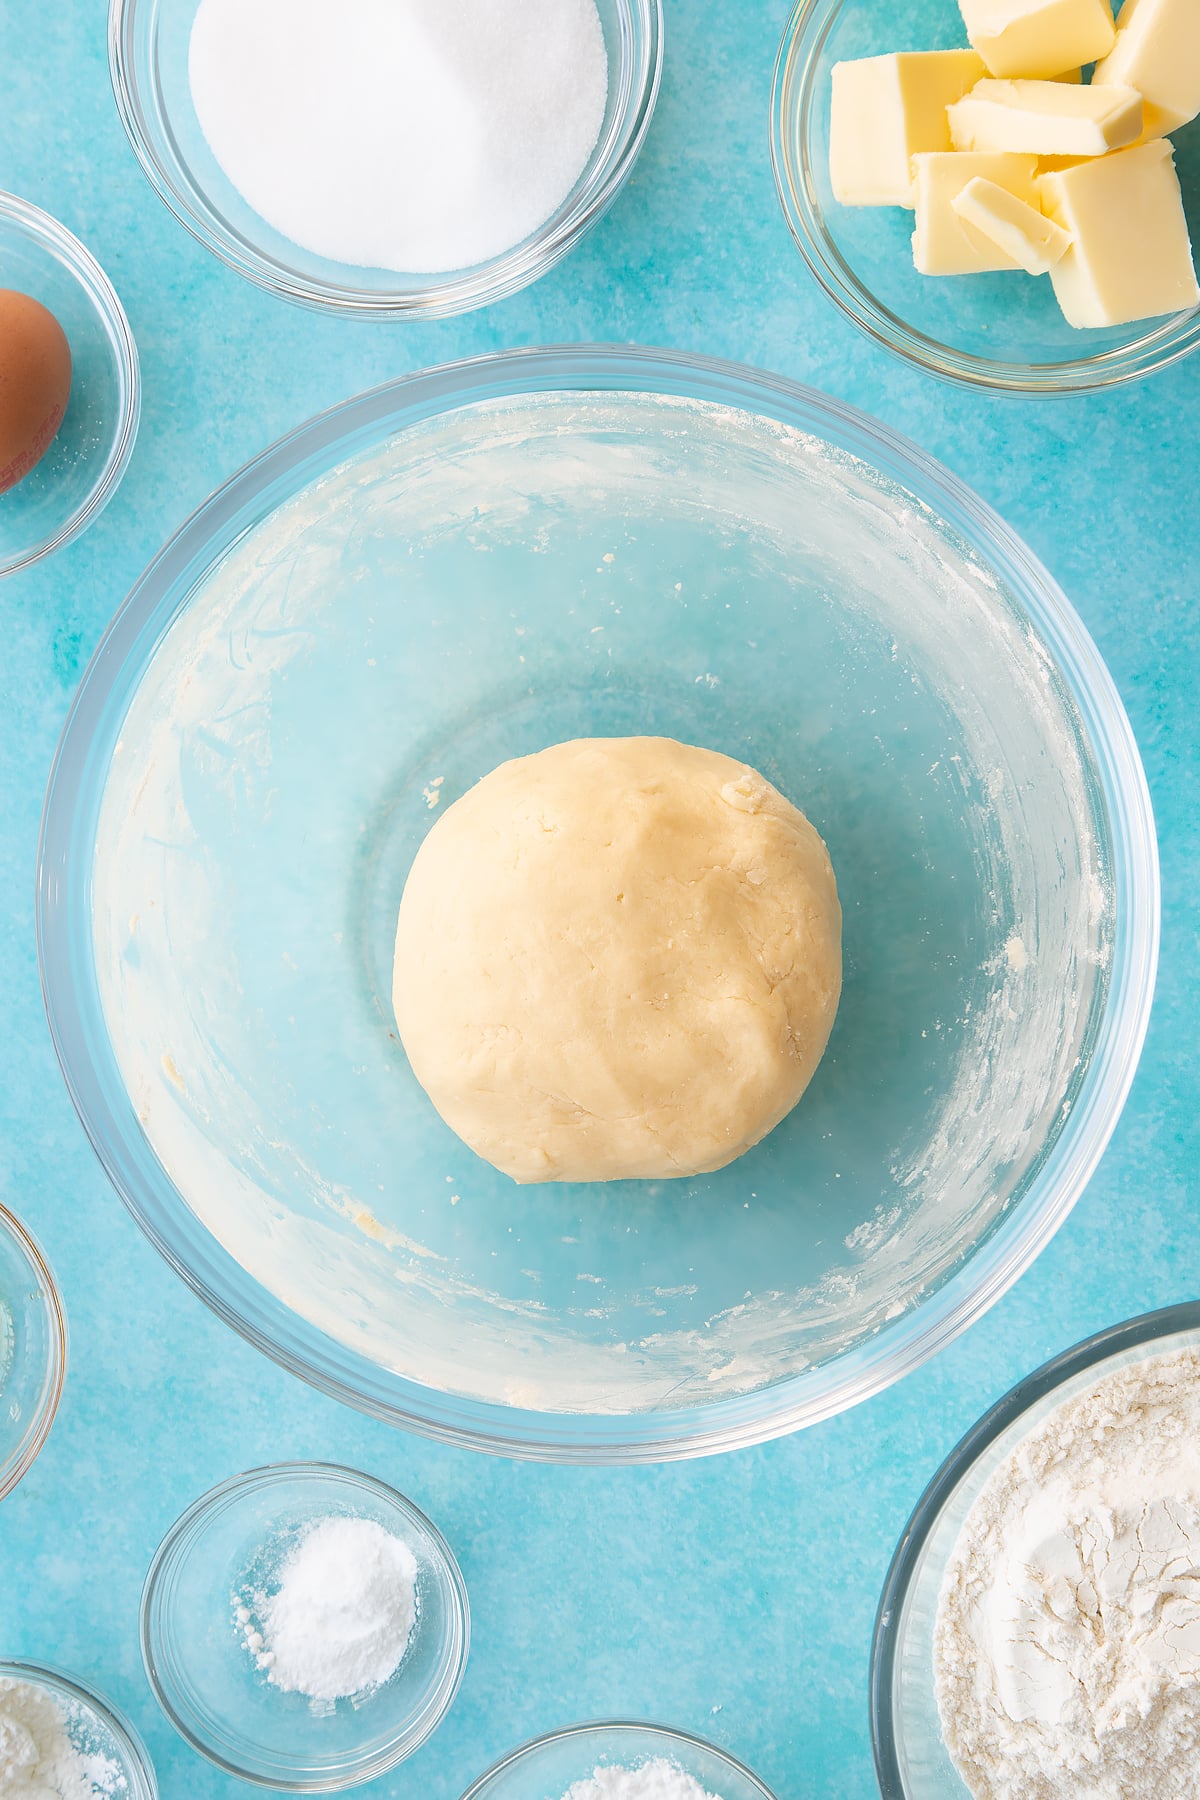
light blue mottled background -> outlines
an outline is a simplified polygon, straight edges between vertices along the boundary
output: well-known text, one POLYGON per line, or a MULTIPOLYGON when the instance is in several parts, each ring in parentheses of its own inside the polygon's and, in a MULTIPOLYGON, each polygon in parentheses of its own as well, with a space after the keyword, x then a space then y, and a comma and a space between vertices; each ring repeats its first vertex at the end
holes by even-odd
POLYGON ((166 1800, 225 1800, 243 1789, 192 1755, 158 1714, 142 1673, 134 1628, 143 1570, 165 1527, 200 1490, 246 1465, 312 1455, 354 1463, 399 1485, 438 1521, 459 1554, 472 1597, 476 1638, 463 1692, 442 1730, 407 1766, 363 1793, 453 1800, 487 1763, 528 1735, 587 1715, 647 1715, 710 1735, 748 1761, 784 1800, 856 1800, 873 1793, 865 1682, 874 1606, 892 1548, 925 1481, 964 1428, 1021 1373, 1087 1332, 1152 1305, 1197 1296, 1200 801, 1197 451, 1200 446, 1200 358, 1110 397, 1052 404, 982 399, 941 387, 872 350, 819 295, 792 248, 775 199, 767 150, 768 90, 787 0, 671 0, 663 97, 633 183, 573 257, 533 289, 482 314, 430 326, 345 324, 282 306, 226 271, 173 223, 140 174, 115 116, 105 63, 104 0, 0 0, 0 184, 52 211, 87 242, 113 277, 139 341, 146 387, 142 432, 125 484, 96 527, 66 552, 0 587, 0 1191, 41 1236, 63 1286, 73 1336, 69 1384, 56 1427, 37 1466, 0 1510, 0 1655, 49 1659, 105 1687, 146 1735, 166 1800), (36 833, 45 775, 72 690, 108 618, 152 553, 214 485, 283 432, 342 397, 412 368, 498 347, 575 339, 641 340, 748 360, 816 384, 898 426, 978 489, 1032 544, 1074 600, 1110 663, 1142 747, 1159 820, 1166 888, 1162 973, 1149 1042, 1130 1103, 1096 1179, 1051 1249, 986 1320, 902 1386, 805 1435, 720 1460, 629 1472, 551 1469, 488 1459, 398 1435, 306 1390, 220 1326, 154 1255, 104 1181, 66 1099, 44 1024, 34 956, 33 886, 36 833))

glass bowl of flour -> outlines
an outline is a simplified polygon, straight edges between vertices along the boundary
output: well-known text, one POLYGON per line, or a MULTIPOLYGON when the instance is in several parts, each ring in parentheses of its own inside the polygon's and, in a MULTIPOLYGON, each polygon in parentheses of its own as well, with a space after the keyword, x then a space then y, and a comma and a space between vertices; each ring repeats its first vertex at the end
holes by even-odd
POLYGON ((872 1663, 872 1725, 880 1792, 888 1800, 1005 1800, 1016 1794, 1083 1800, 1098 1794, 1153 1800, 1200 1789, 1200 1593, 1196 1573, 1200 1526, 1200 1305, 1188 1302, 1107 1329, 1049 1362, 1008 1393, 967 1435, 935 1476, 905 1530, 881 1599, 872 1663))
POLYGON ((65 1315, 52 1274, 38 1246, 21 1222, 0 1204, 0 1499, 12 1490, 35 1461, 48 1436, 62 1392, 67 1356, 67 1332, 65 1315))
POLYGON ((980 1314, 1024 1269, 1069 1211, 1107 1142, 1132 1076, 1149 1008, 1157 941, 1157 869, 1150 806, 1127 720, 1094 645, 1048 573, 977 498, 912 446, 839 403, 768 375, 677 354, 615 347, 522 352, 426 373, 362 396, 286 438, 211 499, 155 561, 113 624, 77 696, 50 782, 40 874, 40 951, 55 1042, 77 1106, 117 1188, 170 1261, 224 1317, 295 1371, 383 1418, 474 1446, 561 1460, 653 1460, 733 1448, 817 1421, 892 1382, 980 1314), (844 913, 844 989, 828 1050, 799 1106, 759 1145, 716 1174, 680 1179, 518 1185, 470 1152, 436 1114, 399 1045, 391 998, 397 907, 410 866, 433 821, 495 765, 568 739, 633 734, 669 737, 746 761, 802 810, 829 847, 844 913))
POLYGON ((366 1474, 332 1465, 298 1462, 257 1469, 232 1478, 199 1498, 172 1527, 156 1553, 144 1586, 141 1610, 142 1657, 155 1695, 174 1726, 197 1751, 234 1776, 286 1792, 335 1792, 378 1777, 412 1755, 442 1722, 461 1685, 470 1639, 468 1597, 456 1560, 436 1527, 408 1499, 366 1474))
POLYGON ((347 315, 428 318, 464 312, 513 293, 555 266, 610 206, 630 176, 648 130, 659 87, 663 49, 662 0, 314 0, 299 11, 287 0, 110 0, 109 62, 119 113, 143 169, 165 203, 196 238, 240 274, 283 298, 347 315))
POLYGON ((0 1794, 89 1796, 89 1800, 159 1800, 154 1768, 134 1728, 112 1705, 87 1684, 47 1666, 23 1662, 0 1662, 0 1794))
POLYGON ((509 1754, 471 1785, 462 1800, 775 1800, 770 1791, 753 1773, 723 1749, 687 1733, 648 1723, 602 1721, 579 1724, 538 1737, 509 1754))

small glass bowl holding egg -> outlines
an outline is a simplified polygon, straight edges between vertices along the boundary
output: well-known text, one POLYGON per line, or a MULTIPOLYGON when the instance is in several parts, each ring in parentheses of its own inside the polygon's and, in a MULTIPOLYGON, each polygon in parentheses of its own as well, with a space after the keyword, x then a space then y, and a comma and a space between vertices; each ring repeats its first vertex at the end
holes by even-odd
POLYGON ((0 577, 25 569, 82 533, 112 497, 132 454, 140 412, 140 377, 136 346, 122 306, 106 275, 84 245, 48 214, 11 194, 0 193, 0 538, 0 577))

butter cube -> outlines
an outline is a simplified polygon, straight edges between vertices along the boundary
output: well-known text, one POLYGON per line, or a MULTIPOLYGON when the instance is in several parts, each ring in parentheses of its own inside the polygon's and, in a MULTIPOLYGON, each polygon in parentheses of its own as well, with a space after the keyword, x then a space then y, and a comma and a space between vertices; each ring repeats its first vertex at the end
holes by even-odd
POLYGON ((1136 146, 1167 136, 1177 127, 1174 115, 1157 106, 1155 103, 1143 100, 1143 129, 1138 138, 1133 141, 1136 146))
POLYGON ((1070 236, 1055 223, 1018 196, 988 180, 976 176, 952 201, 953 208, 960 219, 985 236, 1032 276, 1046 273, 1060 260, 1070 245, 1070 236))
MULTIPOLYGON (((1152 103, 1143 101, 1143 125, 1141 133, 1126 148, 1133 148, 1164 137, 1174 128, 1172 118, 1152 103)), ((1077 156, 1044 156, 1039 158, 1038 174, 1070 167, 1082 159, 1077 156)))
POLYGON ((1047 78, 1106 56, 1113 46, 1114 28, 1109 0, 958 0, 972 46, 980 53, 993 76, 1047 78))
POLYGON ((1098 156, 1133 143, 1144 129, 1142 96, 1132 87, 1112 85, 1106 87, 1072 86, 1053 80, 984 80, 947 110, 955 149, 999 151, 1075 157, 1098 156))
POLYGON ((912 205, 911 157, 918 152, 951 150, 947 107, 971 89, 986 72, 980 57, 971 49, 893 54, 835 64, 832 73, 832 104, 830 146, 830 176, 835 199, 846 205, 912 205))
POLYGON ((964 274, 1020 268, 1020 262, 956 212, 954 202, 970 182, 980 177, 996 184, 1036 208, 1038 203, 1035 181, 1036 160, 1034 156, 997 153, 952 152, 915 155, 914 160, 916 224, 913 240, 914 261, 919 272, 928 275, 964 274))
POLYGON ((1119 83, 1133 86, 1169 120, 1166 130, 1171 132, 1200 114, 1200 0, 1126 0, 1118 15, 1116 40, 1112 51, 1095 67, 1093 84, 1119 83))
POLYGON ((1037 184, 1044 212, 1072 236, 1071 246, 1049 273, 1067 322, 1079 329, 1119 325, 1181 311, 1200 303, 1180 189, 1169 140, 1162 139, 1040 176, 1037 184))
MULTIPOLYGON (((1143 123, 1141 133, 1126 148, 1133 148, 1167 136, 1174 127, 1172 117, 1152 102, 1143 101, 1142 109, 1143 123)), ((1074 155, 1039 156, 1038 174, 1070 168, 1083 158, 1074 155)))

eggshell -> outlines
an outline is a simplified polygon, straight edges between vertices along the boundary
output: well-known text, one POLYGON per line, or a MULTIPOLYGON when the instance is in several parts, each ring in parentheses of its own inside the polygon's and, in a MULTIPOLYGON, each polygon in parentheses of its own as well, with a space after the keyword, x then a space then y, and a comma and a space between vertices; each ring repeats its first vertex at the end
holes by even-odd
POLYGON ((0 289, 0 495, 25 477, 45 453, 62 423, 70 393, 72 370, 71 353, 67 339, 55 316, 34 298, 12 290, 0 289))

